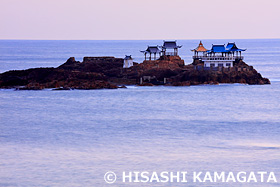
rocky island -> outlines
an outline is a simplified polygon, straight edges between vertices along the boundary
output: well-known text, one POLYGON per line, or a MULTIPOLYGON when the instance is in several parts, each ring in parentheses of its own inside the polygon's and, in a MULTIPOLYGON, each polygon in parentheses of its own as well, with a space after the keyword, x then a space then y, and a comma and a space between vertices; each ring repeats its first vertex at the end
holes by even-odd
POLYGON ((220 66, 213 67, 212 62, 210 67, 206 67, 207 60, 199 56, 194 56, 192 64, 185 65, 184 61, 176 54, 170 54, 164 53, 158 58, 151 59, 152 54, 156 55, 158 51, 154 52, 150 53, 150 58, 145 60, 139 64, 133 62, 129 67, 125 67, 124 59, 112 57, 84 57, 82 62, 76 61, 74 57, 69 58, 65 63, 55 68, 38 68, 23 70, 18 70, 8 71, 0 74, 0 88, 11 88, 33 90, 38 90, 47 88, 62 89, 113 89, 130 85, 151 86, 155 85, 178 86, 186 86, 204 84, 234 83, 255 84, 270 84, 269 79, 265 78, 252 67, 247 64, 240 58, 235 58, 228 67, 220 66))

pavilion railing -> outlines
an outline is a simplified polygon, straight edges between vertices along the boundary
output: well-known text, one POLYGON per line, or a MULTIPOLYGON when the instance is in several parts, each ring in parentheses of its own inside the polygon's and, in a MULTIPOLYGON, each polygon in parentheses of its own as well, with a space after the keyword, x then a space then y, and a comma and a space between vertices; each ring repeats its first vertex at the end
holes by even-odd
POLYGON ((219 56, 193 56, 193 59, 201 59, 203 61, 220 61, 218 60, 223 61, 236 61, 234 60, 239 59, 243 60, 245 58, 242 56, 233 56, 229 57, 219 56))
POLYGON ((165 52, 165 55, 168 56, 176 56, 176 53, 172 52, 165 52))

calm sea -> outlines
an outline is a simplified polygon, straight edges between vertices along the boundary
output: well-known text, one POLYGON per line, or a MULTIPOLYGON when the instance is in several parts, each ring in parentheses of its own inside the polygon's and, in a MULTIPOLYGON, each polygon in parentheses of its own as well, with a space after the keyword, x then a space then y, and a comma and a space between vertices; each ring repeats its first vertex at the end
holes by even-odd
MULTIPOLYGON (((35 91, 24 91, 0 90, 0 186, 92 186, 96 187, 107 186, 280 186, 280 67, 280 40, 273 39, 269 40, 203 40, 204 46, 211 49, 211 44, 222 44, 235 41, 238 47, 248 49, 244 54, 246 63, 254 66, 263 76, 272 80, 272 85, 246 85, 236 84, 206 85, 186 87, 144 87, 130 86, 126 89, 111 90, 35 91), (190 173, 202 171, 219 172, 260 171, 275 172, 278 183, 194 183, 190 180, 186 183, 122 183, 121 175, 123 171, 155 171, 159 172, 166 171, 174 172, 179 171, 186 171, 190 173), (109 185, 104 180, 104 174, 108 171, 114 171, 118 177, 116 183, 109 185)), ((163 41, 34 41, 0 40, 0 72, 15 69, 22 69, 38 67, 55 67, 63 63, 71 56, 81 61, 83 56, 108 56, 123 57, 131 54, 137 62, 142 62, 143 56, 139 51, 145 49, 149 45, 161 45, 163 41)), ((179 40, 178 44, 183 45, 179 53, 188 65, 191 61, 191 49, 196 47, 199 41, 195 40, 179 40)))

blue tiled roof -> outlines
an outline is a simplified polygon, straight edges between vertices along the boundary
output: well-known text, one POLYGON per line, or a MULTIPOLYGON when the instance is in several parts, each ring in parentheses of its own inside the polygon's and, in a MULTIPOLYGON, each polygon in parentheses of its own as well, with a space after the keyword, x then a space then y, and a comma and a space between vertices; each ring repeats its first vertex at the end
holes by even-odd
POLYGON ((227 50, 232 49, 235 45, 235 43, 228 43, 226 47, 227 50))
POLYGON ((226 47, 224 46, 226 45, 212 45, 212 49, 206 52, 211 53, 211 52, 215 53, 226 53, 238 51, 244 51, 247 49, 242 49, 236 48, 238 47, 234 44, 236 43, 228 43, 226 47))
POLYGON ((227 51, 224 46, 225 45, 212 45, 212 49, 210 50, 209 51, 209 52, 213 52, 218 53, 227 52, 227 51))
POLYGON ((244 51, 247 49, 239 49, 236 45, 235 43, 228 43, 226 47, 226 50, 231 51, 244 51))

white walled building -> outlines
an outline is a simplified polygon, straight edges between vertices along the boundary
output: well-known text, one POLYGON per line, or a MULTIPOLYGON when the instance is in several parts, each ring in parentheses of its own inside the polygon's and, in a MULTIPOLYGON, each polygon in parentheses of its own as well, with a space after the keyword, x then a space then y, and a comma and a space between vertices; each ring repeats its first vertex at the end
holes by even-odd
POLYGON ((199 48, 194 49, 194 54, 193 59, 197 59, 201 60, 204 64, 204 67, 207 68, 229 67, 233 67, 233 63, 234 61, 239 59, 243 60, 243 56, 241 56, 241 52, 245 51, 247 49, 240 49, 234 44, 236 43, 228 43, 226 47, 224 46, 226 45, 212 45, 212 46, 211 50, 206 50, 203 46, 201 42, 200 43, 198 47, 199 48), (203 54, 201 55, 200 56, 198 52, 202 52, 203 54))
POLYGON ((130 56, 125 55, 127 56, 124 58, 124 61, 123 68, 129 68, 133 66, 133 59, 130 54, 130 56))

